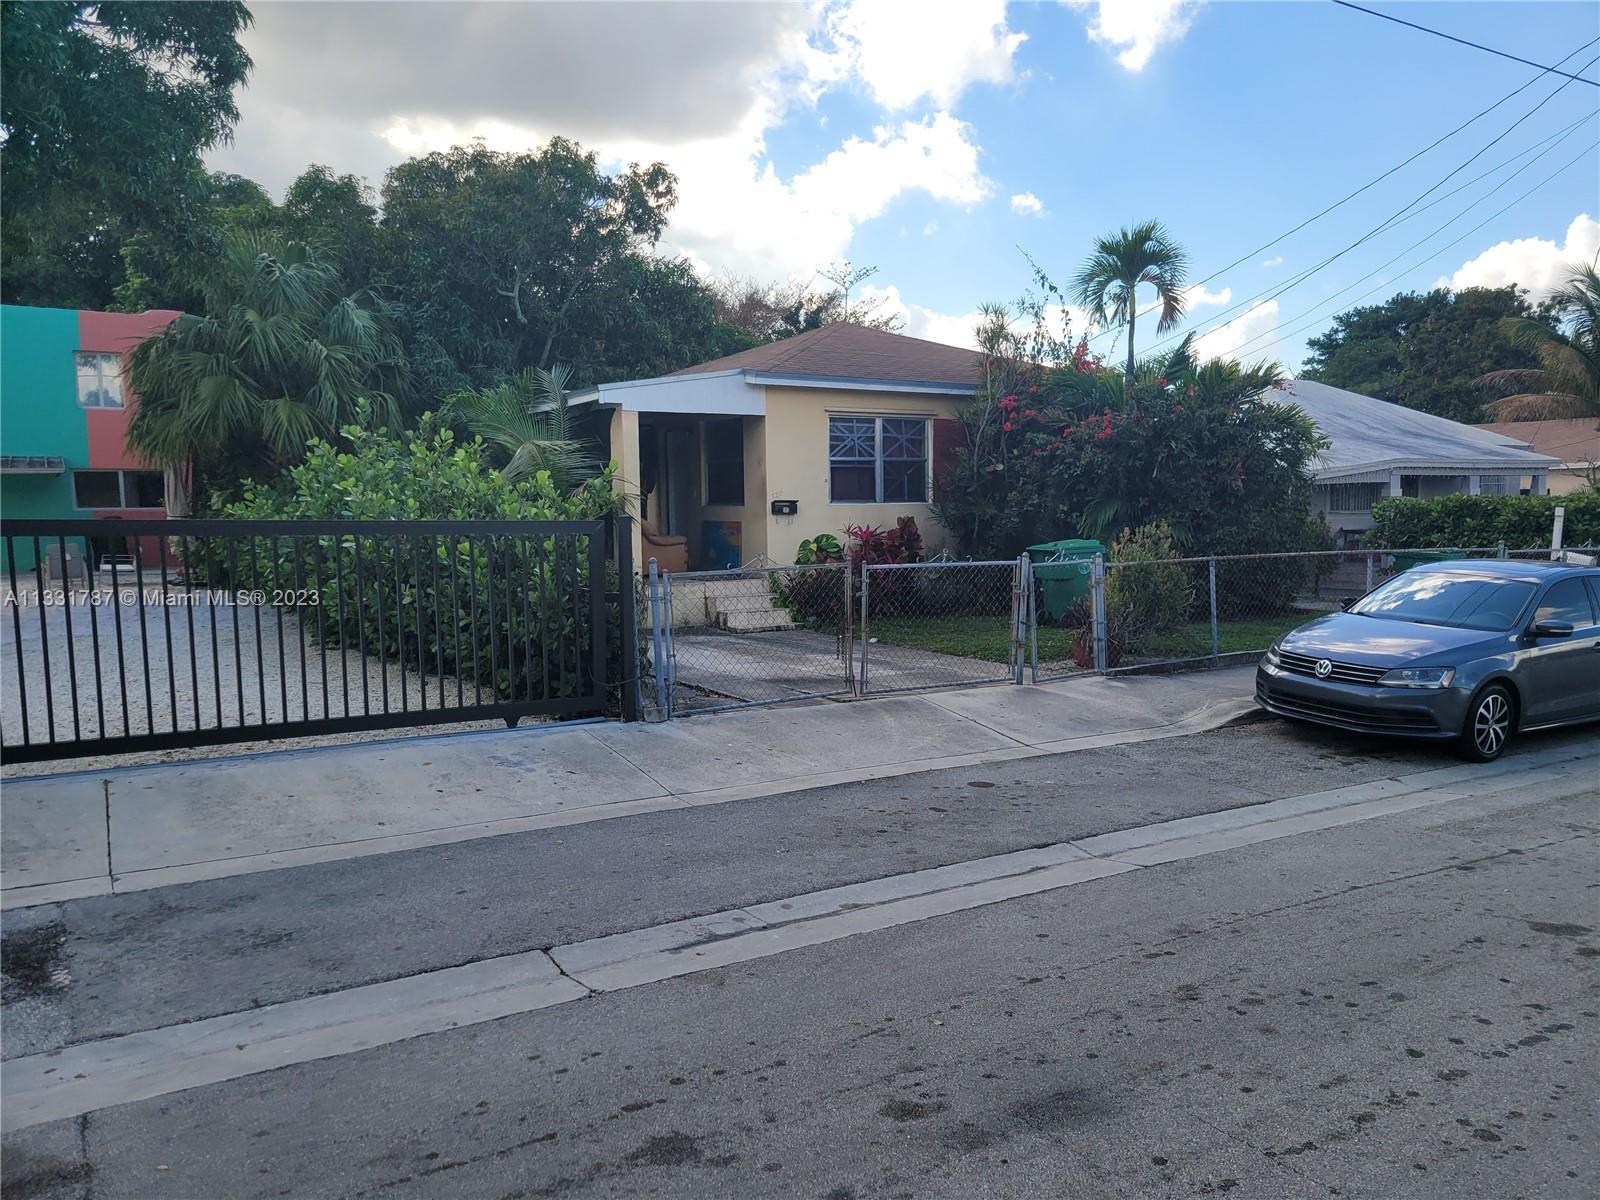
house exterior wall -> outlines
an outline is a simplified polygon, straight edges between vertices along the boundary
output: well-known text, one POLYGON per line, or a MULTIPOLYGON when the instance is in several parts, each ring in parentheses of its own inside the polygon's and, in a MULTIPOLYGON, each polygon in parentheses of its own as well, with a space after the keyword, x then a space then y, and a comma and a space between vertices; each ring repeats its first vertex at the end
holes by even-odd
POLYGON ((819 533, 841 534, 845 526, 855 524, 891 526, 898 517, 908 515, 916 519, 930 553, 943 545, 947 535, 934 517, 931 505, 899 502, 834 503, 829 499, 828 420, 831 415, 876 416, 924 416, 934 420, 955 418, 963 400, 960 396, 874 391, 782 387, 768 384, 766 388, 766 479, 758 500, 766 521, 765 551, 774 562, 792 563, 800 541, 819 533), (796 500, 799 512, 793 517, 770 516, 770 500, 796 500))
MULTIPOLYGON (((60 475, 0 475, 0 510, 7 518, 165 517, 164 509, 79 509, 74 502, 73 473, 78 470, 151 470, 128 452, 125 444, 127 425, 138 401, 124 381, 124 409, 85 409, 79 405, 74 354, 80 352, 127 354, 141 341, 167 326, 179 313, 159 310, 136 314, 107 313, 8 305, 0 307, 0 454, 59 456, 66 468, 60 475)), ((16 569, 30 570, 36 561, 31 545, 17 545, 16 569)))

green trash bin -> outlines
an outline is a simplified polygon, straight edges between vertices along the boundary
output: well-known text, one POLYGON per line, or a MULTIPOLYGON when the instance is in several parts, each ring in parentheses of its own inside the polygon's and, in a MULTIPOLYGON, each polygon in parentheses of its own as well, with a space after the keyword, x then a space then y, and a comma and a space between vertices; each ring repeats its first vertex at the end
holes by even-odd
POLYGON ((1463 556, 1463 552, 1458 549, 1448 548, 1440 550, 1399 550, 1392 553, 1393 565, 1396 573, 1403 572, 1423 564, 1452 560, 1463 556))
POLYGON ((1106 554, 1106 547, 1098 541, 1087 539, 1064 539, 1028 546, 1027 552, 1033 564, 1033 575, 1039 582, 1040 607, 1043 618, 1053 622, 1061 621, 1075 605, 1088 598, 1093 556, 1106 554))

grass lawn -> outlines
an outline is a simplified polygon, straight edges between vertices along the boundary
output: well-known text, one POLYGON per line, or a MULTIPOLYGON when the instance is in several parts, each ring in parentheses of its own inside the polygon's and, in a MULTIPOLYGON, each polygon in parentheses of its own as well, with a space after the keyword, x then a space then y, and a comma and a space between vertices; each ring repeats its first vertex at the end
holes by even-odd
MULTIPOLYGON (((950 616, 923 618, 882 618, 871 621, 868 634, 880 644, 912 647, 962 657, 1000 663, 1011 661, 1010 621, 1008 616, 965 617, 950 616)), ((1067 657, 1070 651, 1073 633, 1067 628, 1040 626, 1038 633, 1040 658, 1060 659, 1067 657)))
MULTIPOLYGON (((1220 653, 1264 651, 1278 636, 1308 621, 1318 614, 1298 612, 1277 617, 1254 620, 1221 622, 1217 628, 1220 653)), ((1210 621, 1189 623, 1160 633, 1139 647, 1138 656, 1152 658, 1185 657, 1209 654, 1211 649, 1210 621)))
MULTIPOLYGON (((972 659, 1004 663, 1010 660, 1009 619, 1001 616, 973 617, 950 616, 922 618, 883 618, 872 621, 868 632, 879 644, 911 647, 972 659)), ((1220 653, 1263 651, 1276 637, 1312 618, 1313 613, 1294 613, 1274 618, 1220 623, 1218 632, 1220 653)), ((1136 657, 1151 659, 1197 657, 1211 654, 1210 622, 1187 623, 1161 633, 1138 648, 1136 657)), ((1041 624, 1038 629, 1038 655, 1041 662, 1060 662, 1069 658, 1075 632, 1070 628, 1041 624)))

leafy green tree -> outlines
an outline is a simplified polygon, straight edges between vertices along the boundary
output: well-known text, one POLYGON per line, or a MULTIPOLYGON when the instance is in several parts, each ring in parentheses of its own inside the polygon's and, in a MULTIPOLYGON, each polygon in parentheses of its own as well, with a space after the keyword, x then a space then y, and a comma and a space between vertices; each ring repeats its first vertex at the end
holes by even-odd
POLYGON ((415 310, 418 335, 430 339, 453 364, 460 382, 487 386, 527 368, 570 362, 580 385, 597 378, 596 360, 607 356, 607 347, 592 332, 607 316, 672 322, 673 313, 616 312, 615 305, 667 282, 640 263, 659 238, 676 197, 676 180, 659 162, 609 177, 598 168, 596 155, 558 137, 534 153, 498 153, 479 143, 413 159, 390 170, 383 188, 383 227, 393 255, 390 282, 415 310))
POLYGON ((1550 297, 1549 308, 1565 328, 1565 335, 1532 318, 1511 316, 1502 320, 1499 331, 1516 346, 1535 357, 1538 367, 1500 370, 1487 374, 1482 381, 1492 387, 1516 389, 1488 406, 1497 418, 1505 420, 1600 417, 1600 302, 1600 273, 1594 263, 1570 266, 1567 282, 1550 297))
POLYGON ((139 345, 132 355, 131 382, 142 400, 128 427, 129 448, 146 460, 166 466, 193 466, 202 479, 251 478, 298 461, 311 439, 332 437, 361 411, 378 423, 398 429, 410 377, 388 310, 368 292, 347 293, 338 268, 303 246, 257 235, 235 235, 206 283, 202 315, 181 317, 161 335, 139 345))
POLYGON ((558 488, 571 489, 595 474, 599 465, 586 442, 580 437, 568 404, 566 384, 572 372, 560 363, 550 371, 534 367, 494 387, 459 391, 446 400, 446 410, 485 442, 500 449, 507 458, 500 475, 513 484, 545 471, 558 488))
POLYGON ((191 210, 205 202, 200 155, 226 138, 238 116, 232 90, 244 81, 252 63, 237 39, 252 20, 241 0, 202 3, 9 0, 0 6, 0 124, 6 136, 0 150, 0 184, 6 197, 0 232, 7 253, 0 288, 6 302, 104 308, 120 272, 120 246, 139 231, 189 226, 191 210))
POLYGON ((1329 331, 1307 341, 1309 353, 1301 373, 1306 378, 1459 421, 1476 424, 1488 419, 1483 407, 1493 394, 1480 383, 1480 377, 1493 371, 1536 367, 1536 355, 1513 338, 1502 323, 1508 319, 1526 319, 1547 330, 1554 328, 1547 310, 1534 308, 1514 286, 1499 288, 1437 289, 1429 293, 1400 293, 1381 304, 1354 308, 1336 316, 1329 331))
POLYGON ((1124 376, 1125 386, 1130 392, 1134 386, 1136 363, 1134 346, 1140 286, 1153 287, 1160 306, 1157 333, 1169 331, 1182 317, 1185 305, 1184 286, 1189 256, 1159 222, 1152 220, 1124 228, 1115 234, 1095 239, 1094 252, 1085 261, 1071 283, 1072 294, 1098 324, 1126 326, 1128 346, 1124 376))
POLYGON ((385 260, 379 243, 378 214, 371 190, 354 175, 336 175, 326 166, 311 165, 290 185, 281 206, 256 182, 235 174, 213 173, 205 178, 203 202, 188 212, 189 223, 139 232, 121 244, 124 278, 115 289, 116 307, 126 312, 165 307, 197 311, 204 303, 205 280, 219 259, 227 239, 240 235, 262 236, 308 245, 323 259, 337 263, 348 289, 368 288, 381 280, 385 260))

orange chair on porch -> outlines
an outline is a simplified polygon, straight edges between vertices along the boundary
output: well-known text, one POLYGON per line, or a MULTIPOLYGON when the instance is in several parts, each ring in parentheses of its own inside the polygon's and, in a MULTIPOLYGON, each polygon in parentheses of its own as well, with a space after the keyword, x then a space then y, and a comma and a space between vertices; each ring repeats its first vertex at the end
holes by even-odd
POLYGON ((688 570, 688 548, 686 536, 659 533, 647 519, 641 523, 642 551, 646 568, 649 558, 654 557, 657 561, 659 570, 663 572, 684 572, 688 570))

